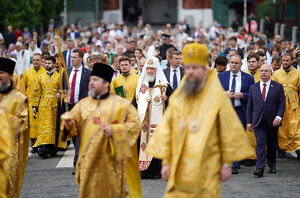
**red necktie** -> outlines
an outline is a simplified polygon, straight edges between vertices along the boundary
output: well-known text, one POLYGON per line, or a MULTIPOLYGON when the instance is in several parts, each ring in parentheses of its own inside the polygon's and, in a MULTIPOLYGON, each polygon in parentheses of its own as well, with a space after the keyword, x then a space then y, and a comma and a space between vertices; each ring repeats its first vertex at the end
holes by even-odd
POLYGON ((117 77, 118 73, 117 69, 116 71, 115 69, 114 76, 117 77))
POLYGON ((262 97, 265 102, 266 87, 266 83, 264 83, 263 86, 264 86, 262 92, 262 97))
POLYGON ((74 104, 75 100, 74 101, 75 96, 74 98, 75 94, 75 87, 76 83, 77 71, 79 70, 74 70, 75 72, 72 79, 71 90, 70 104, 74 104))

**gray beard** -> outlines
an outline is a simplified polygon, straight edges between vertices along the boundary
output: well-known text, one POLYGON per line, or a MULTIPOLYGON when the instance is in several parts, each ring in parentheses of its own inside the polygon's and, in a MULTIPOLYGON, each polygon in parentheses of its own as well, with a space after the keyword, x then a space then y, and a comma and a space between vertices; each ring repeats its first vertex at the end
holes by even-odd
POLYGON ((5 92, 10 85, 12 83, 8 82, 10 83, 2 83, 4 82, 0 83, 0 92, 5 92))
POLYGON ((100 97, 100 93, 98 91, 94 91, 90 90, 89 92, 88 90, 88 95, 93 98, 96 99, 99 97, 100 97))
POLYGON ((195 80, 197 81, 189 81, 187 80, 183 86, 180 92, 185 94, 187 98, 188 97, 189 97, 196 94, 196 93, 204 87, 205 83, 205 81, 199 82, 201 81, 195 80))

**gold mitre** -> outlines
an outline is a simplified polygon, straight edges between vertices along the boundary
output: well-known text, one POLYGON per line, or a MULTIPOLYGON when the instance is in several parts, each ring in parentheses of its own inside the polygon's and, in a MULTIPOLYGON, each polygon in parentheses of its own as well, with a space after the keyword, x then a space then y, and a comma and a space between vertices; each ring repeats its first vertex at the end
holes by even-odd
POLYGON ((203 66, 207 66, 207 63, 209 51, 207 47, 205 45, 197 43, 191 43, 187 45, 186 45, 182 51, 183 61, 184 65, 194 63, 199 64, 203 66))

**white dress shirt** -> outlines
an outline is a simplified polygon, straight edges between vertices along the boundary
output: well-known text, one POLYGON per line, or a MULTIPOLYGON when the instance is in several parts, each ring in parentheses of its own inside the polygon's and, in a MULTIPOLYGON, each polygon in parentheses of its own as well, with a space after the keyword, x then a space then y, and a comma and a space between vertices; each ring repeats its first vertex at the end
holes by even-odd
POLYGON ((170 69, 170 84, 173 89, 173 82, 174 70, 175 70, 176 70, 177 82, 177 88, 179 86, 181 77, 180 74, 180 67, 177 67, 176 69, 173 69, 171 66, 170 69))
MULTIPOLYGON (((79 100, 80 84, 81 77, 82 73, 82 70, 83 66, 80 66, 80 67, 76 69, 77 70, 79 71, 77 71, 76 80, 75 87, 74 100, 74 104, 76 104, 79 100)), ((69 77, 70 90, 71 89, 73 77, 75 73, 75 72, 75 68, 73 67, 69 77)), ((70 102, 70 98, 69 96, 69 100, 70 102)))
POLYGON ((262 93, 264 86, 262 85, 266 84, 266 91, 265 96, 265 100, 266 102, 268 92, 270 87, 270 84, 271 80, 270 80, 267 82, 260 81, 260 87, 261 93, 262 93))
MULTIPOLYGON (((264 86, 265 83, 266 85, 265 100, 266 102, 268 94, 268 93, 270 86, 271 80, 270 80, 266 82, 260 81, 260 89, 261 93, 262 93, 264 86)), ((279 119, 282 120, 282 117, 278 116, 275 117, 279 119)))
POLYGON ((300 65, 297 65, 297 69, 300 70, 300 65))
MULTIPOLYGON (((231 71, 230 74, 229 89, 230 91, 232 83, 233 75, 238 75, 235 77, 236 83, 235 90, 233 90, 231 91, 237 92, 241 92, 241 82, 242 84, 241 76, 241 72, 236 73, 238 74, 233 74, 231 71)), ((240 99, 234 99, 234 107, 239 107, 241 106, 241 102, 240 99)))
MULTIPOLYGON (((66 55, 66 63, 67 67, 70 67, 71 65, 68 65, 69 61, 69 60, 71 57, 71 50, 68 49, 66 55)), ((70 64, 71 64, 71 60, 70 59, 70 64)))

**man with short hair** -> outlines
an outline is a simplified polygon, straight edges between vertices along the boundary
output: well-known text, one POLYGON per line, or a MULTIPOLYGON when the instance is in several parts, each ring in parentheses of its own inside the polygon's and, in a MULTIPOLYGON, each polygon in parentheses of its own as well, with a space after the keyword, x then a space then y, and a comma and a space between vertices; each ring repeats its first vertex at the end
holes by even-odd
POLYGON ((256 165, 256 169, 254 175, 261 177, 263 176, 265 167, 265 158, 267 157, 267 160, 269 168, 270 168, 269 173, 273 174, 276 173, 276 162, 277 140, 277 134, 278 128, 281 124, 281 121, 284 113, 285 107, 285 98, 284 91, 282 85, 271 80, 271 68, 265 64, 260 67, 260 81, 255 84, 251 85, 249 92, 247 110, 247 129, 250 131, 254 131, 257 143, 256 148, 256 154, 257 158, 256 165), (267 156, 265 150, 267 145, 267 156))
POLYGON ((20 92, 13 88, 13 83, 12 78, 16 63, 12 60, 0 57, 0 109, 3 109, 8 117, 9 123, 12 130, 13 135, 12 144, 13 144, 12 149, 6 162, 6 169, 8 180, 8 197, 19 197, 23 181, 28 155, 29 141, 28 118, 28 105, 26 96, 20 92))
POLYGON ((145 151, 150 155, 157 158, 162 159, 163 166, 161 171, 162 177, 168 181, 167 187, 165 193, 165 197, 220 197, 220 181, 224 182, 230 179, 231 175, 231 167, 232 162, 242 160, 255 153, 249 148, 243 128, 232 106, 230 101, 224 92, 216 73, 207 68, 208 48, 204 45, 196 43, 192 43, 185 46, 183 50, 183 59, 185 70, 186 80, 182 86, 171 96, 168 107, 165 112, 163 117, 145 151))
MULTIPOLYGON (((30 136, 32 147, 35 143, 37 136, 38 121, 38 117, 37 113, 34 117, 33 113, 32 104, 32 97, 34 88, 38 82, 38 79, 42 72, 45 71, 44 67, 41 67, 41 54, 37 53, 33 55, 33 67, 25 71, 22 75, 22 82, 25 87, 27 98, 28 96, 28 104, 29 120, 29 124, 30 136)), ((37 152, 37 148, 33 148, 32 153, 33 153, 37 152)))
POLYGON ((228 63, 228 59, 224 56, 218 56, 215 60, 215 70, 219 73, 226 71, 226 68, 228 63))
POLYGON ((282 157, 286 157, 290 158, 291 157, 289 153, 290 152, 296 151, 299 160, 300 158, 300 132, 299 128, 300 124, 300 102, 299 98, 300 86, 300 70, 295 69, 292 65, 293 61, 293 55, 289 53, 285 53, 282 58, 282 68, 278 70, 273 73, 272 80, 282 84, 283 86, 286 97, 285 113, 283 117, 282 124, 278 131, 278 145, 281 150, 278 154, 282 157))
POLYGON ((51 157, 56 156, 56 146, 55 148, 56 137, 55 135, 56 129, 57 103, 58 103, 56 96, 60 85, 60 78, 59 73, 55 71, 54 65, 56 60, 53 56, 47 56, 45 59, 45 70, 41 72, 35 85, 32 91, 31 100, 33 114, 34 120, 39 112, 39 117, 37 131, 37 137, 35 143, 33 147, 37 148, 39 156, 45 159, 51 157))
POLYGON ((112 62, 112 67, 114 70, 114 74, 112 78, 113 79, 119 76, 120 74, 120 68, 119 59, 121 56, 117 54, 116 53, 113 57, 112 61, 113 63, 112 62))
POLYGON ((275 56, 273 57, 272 58, 272 66, 271 64, 272 68, 272 74, 276 71, 280 69, 281 67, 281 57, 279 56, 275 56))
POLYGON ((6 31, 3 36, 4 38, 4 42, 7 49, 11 43, 12 44, 16 43, 16 38, 14 32, 13 34, 12 26, 9 25, 7 28, 7 33, 6 31))
MULTIPOLYGON (((122 198, 127 197, 126 185, 130 187, 124 178, 128 178, 127 173, 125 177, 127 159, 131 157, 132 151, 131 147, 135 144, 139 134, 140 126, 138 115, 135 108, 131 104, 131 102, 122 98, 110 94, 109 88, 114 70, 108 65, 100 63, 95 63, 89 81, 89 96, 78 102, 71 111, 62 115, 62 125, 68 133, 64 133, 64 137, 69 136, 69 137, 78 136, 80 139, 80 148, 78 162, 76 169, 76 183, 80 185, 79 198, 94 197, 100 197, 113 198, 118 197, 122 198)), ((130 190, 130 197, 141 197, 133 195, 130 190)))
POLYGON ((241 71, 246 72, 248 70, 248 66, 247 57, 248 56, 251 54, 254 54, 255 52, 255 47, 253 45, 249 45, 246 50, 246 52, 245 56, 242 60, 242 64, 241 71))
POLYGON ((170 67, 170 61, 172 57, 172 52, 177 50, 174 49, 176 48, 169 48, 168 50, 167 48, 166 55, 166 59, 164 59, 161 61, 161 65, 162 69, 166 69, 166 68, 170 67))
POLYGON ((253 76, 255 83, 259 81, 260 81, 260 76, 258 64, 259 56, 256 54, 250 54, 250 56, 249 54, 247 58, 248 66, 248 70, 245 72, 251 75, 252 76, 253 76))
POLYGON ((260 68, 264 63, 265 65, 266 58, 265 57, 265 53, 264 53, 260 51, 256 52, 255 54, 259 57, 258 62, 258 68, 260 68))
MULTIPOLYGON (((71 51, 71 59, 70 64, 71 62, 71 67, 67 68, 67 72, 69 77, 69 81, 67 85, 65 76, 63 76, 63 89, 69 91, 70 93, 69 97, 68 98, 68 109, 71 110, 74 106, 77 103, 82 99, 88 96, 88 88, 89 78, 91 73, 92 72, 84 67, 83 67, 82 63, 84 54, 81 49, 76 48, 71 51)), ((75 174, 75 169, 78 157, 79 147, 79 140, 76 136, 72 139, 75 149, 75 154, 73 163, 74 169, 72 173, 73 174, 75 174)), ((62 107, 61 112, 65 112, 66 108, 64 103, 62 103, 62 107)), ((57 97, 60 99, 61 96, 57 97)))
POLYGON ((163 70, 166 77, 166 78, 171 86, 173 91, 175 91, 179 85, 184 75, 184 70, 181 66, 180 68, 181 62, 181 53, 178 51, 174 51, 170 53, 172 54, 172 56, 170 60, 170 67, 167 67, 169 68, 163 70))
POLYGON ((137 75, 138 74, 141 75, 143 70, 144 64, 145 66, 146 59, 145 58, 141 58, 139 62, 138 71, 137 75))
POLYGON ((236 50, 239 56, 240 55, 243 59, 243 50, 238 47, 237 44, 237 39, 236 37, 232 37, 229 39, 230 45, 230 47, 225 49, 224 53, 226 57, 228 53, 229 55, 229 51, 232 49, 236 50))
MULTIPOLYGON (((246 127, 246 118, 247 102, 249 90, 249 88, 253 83, 254 85, 254 78, 250 75, 241 71, 240 72, 241 64, 241 58, 239 55, 235 55, 231 57, 229 61, 230 71, 223 72, 218 74, 219 78, 224 89, 226 93, 231 100, 233 106, 240 119, 241 122, 244 127, 245 130, 246 127)), ((234 174, 238 174, 239 162, 234 162, 232 168, 232 173, 234 174)), ((251 156, 251 158, 256 158, 253 156, 251 156)))
POLYGON ((64 58, 67 68, 70 68, 71 66, 71 52, 72 50, 75 46, 75 44, 73 40, 71 39, 69 39, 65 42, 67 42, 67 50, 63 51, 63 54, 64 58))

